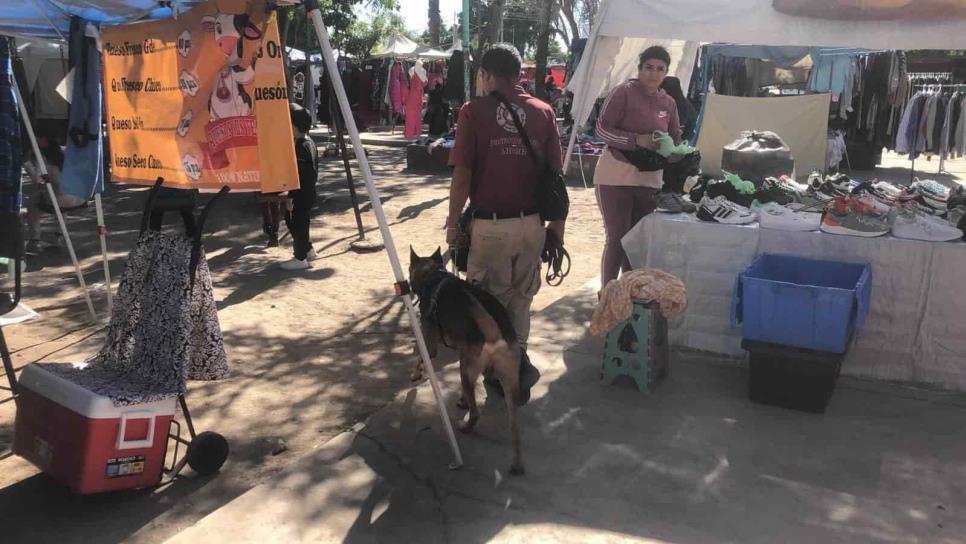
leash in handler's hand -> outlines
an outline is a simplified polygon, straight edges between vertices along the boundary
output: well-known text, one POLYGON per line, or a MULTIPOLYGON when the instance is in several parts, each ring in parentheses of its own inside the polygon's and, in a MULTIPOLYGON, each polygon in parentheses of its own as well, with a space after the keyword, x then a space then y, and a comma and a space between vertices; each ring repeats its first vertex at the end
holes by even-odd
POLYGON ((548 263, 548 269, 545 278, 549 286, 558 286, 562 283, 564 278, 569 274, 571 266, 571 260, 569 254, 556 234, 551 229, 546 229, 546 235, 545 242, 541 257, 542 262, 548 263))

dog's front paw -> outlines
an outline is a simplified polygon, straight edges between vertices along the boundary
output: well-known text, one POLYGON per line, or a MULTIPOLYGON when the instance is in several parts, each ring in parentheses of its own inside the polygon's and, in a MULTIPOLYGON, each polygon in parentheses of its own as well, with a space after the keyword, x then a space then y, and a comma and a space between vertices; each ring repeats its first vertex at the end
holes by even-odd
POLYGON ((513 476, 521 476, 525 474, 525 470, 522 464, 512 464, 509 470, 509 474, 513 476))

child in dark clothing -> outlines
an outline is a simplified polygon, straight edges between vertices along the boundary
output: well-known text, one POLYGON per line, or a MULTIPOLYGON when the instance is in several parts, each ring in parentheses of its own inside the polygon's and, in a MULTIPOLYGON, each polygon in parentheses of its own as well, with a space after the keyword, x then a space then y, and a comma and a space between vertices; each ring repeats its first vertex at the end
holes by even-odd
POLYGON ((295 147, 300 189, 289 192, 293 204, 289 226, 294 242, 294 258, 279 265, 286 270, 301 270, 310 268, 310 262, 317 257, 309 238, 310 213, 316 202, 316 184, 318 176, 318 152, 315 144, 308 134, 311 127, 311 116, 303 107, 291 103, 291 116, 295 137, 295 147))

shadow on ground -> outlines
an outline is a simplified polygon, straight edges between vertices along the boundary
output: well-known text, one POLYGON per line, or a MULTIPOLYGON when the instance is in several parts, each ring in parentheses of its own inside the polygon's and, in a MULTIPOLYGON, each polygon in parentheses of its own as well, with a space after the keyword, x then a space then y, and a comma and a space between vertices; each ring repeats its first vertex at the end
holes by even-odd
MULTIPOLYGON (((171 542, 214 542, 206 533, 240 542, 395 542, 415 534, 420 542, 554 541, 559 542, 823 542, 958 542, 966 528, 966 469, 950 452, 965 451, 966 437, 952 431, 966 425, 966 397, 842 378, 826 415, 815 415, 749 403, 746 370, 735 362, 692 353, 674 353, 670 377, 650 395, 641 394, 628 380, 605 386, 598 381, 600 340, 583 335, 594 295, 590 292, 555 303, 540 314, 531 343, 531 355, 544 376, 524 414, 527 476, 507 477, 510 451, 501 402, 488 402, 476 432, 459 438, 466 466, 455 472, 445 468, 452 459, 427 385, 407 391, 353 432, 346 433, 267 484, 257 487, 171 542), (244 512, 264 504, 264 517, 257 523, 244 523, 244 512)), ((455 414, 456 372, 453 364, 443 371, 450 410, 455 414)))

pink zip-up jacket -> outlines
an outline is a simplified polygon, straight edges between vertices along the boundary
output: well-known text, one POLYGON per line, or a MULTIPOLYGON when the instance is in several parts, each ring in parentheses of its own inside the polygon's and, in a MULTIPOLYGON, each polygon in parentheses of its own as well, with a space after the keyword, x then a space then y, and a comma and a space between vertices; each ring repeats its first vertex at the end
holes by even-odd
MULTIPOLYGON (((682 134, 676 103, 663 89, 648 97, 638 79, 631 79, 613 89, 604 102, 597 120, 596 128, 597 136, 611 148, 630 151, 638 148, 635 139, 638 134, 650 134, 657 130, 667 132, 677 144, 681 142, 682 134)), ((623 162, 629 162, 619 153, 612 153, 614 157, 623 162)))

